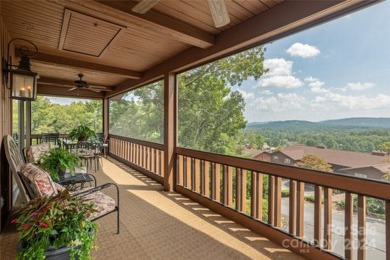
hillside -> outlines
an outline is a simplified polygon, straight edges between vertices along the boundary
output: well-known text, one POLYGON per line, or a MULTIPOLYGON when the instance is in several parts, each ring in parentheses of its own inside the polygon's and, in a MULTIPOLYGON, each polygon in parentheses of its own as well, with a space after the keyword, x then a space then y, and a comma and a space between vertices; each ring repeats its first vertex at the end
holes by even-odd
POLYGON ((277 121, 267 122, 252 122, 247 124, 247 129, 297 129, 316 130, 320 129, 324 130, 337 129, 347 130, 356 129, 381 128, 390 128, 390 118, 376 118, 360 117, 358 118, 348 118, 332 120, 328 120, 319 122, 314 122, 298 120, 277 121))

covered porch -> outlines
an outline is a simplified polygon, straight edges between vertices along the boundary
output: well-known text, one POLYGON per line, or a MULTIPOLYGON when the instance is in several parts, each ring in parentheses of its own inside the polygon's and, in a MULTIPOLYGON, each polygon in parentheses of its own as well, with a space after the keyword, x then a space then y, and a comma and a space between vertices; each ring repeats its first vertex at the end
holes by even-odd
MULTIPOLYGON (((353 195, 358 195, 358 209, 365 209, 366 196, 384 200, 386 204, 385 256, 390 257, 390 193, 388 183, 323 173, 318 171, 192 150, 178 146, 178 113, 177 74, 263 43, 272 41, 366 7, 377 1, 226 1, 231 23, 217 28, 205 1, 162 1, 142 15, 131 10, 137 5, 136 1, 1 1, 1 56, 9 60, 8 52, 14 61, 20 59, 18 51, 23 45, 7 45, 13 38, 23 38, 32 42, 40 49, 36 56, 31 57, 32 71, 39 73, 37 93, 43 95, 89 98, 103 100, 103 131, 109 142, 109 161, 104 161, 103 170, 97 173, 99 184, 111 180, 121 185, 121 223, 125 227, 119 236, 110 232, 111 216, 102 219, 96 259, 117 256, 119 260, 131 255, 138 259, 169 258, 180 259, 187 258, 278 259, 307 257, 313 259, 357 258, 366 259, 366 232, 353 233, 355 229, 366 230, 366 210, 353 211, 353 195), (139 140, 110 133, 110 102, 127 91, 158 81, 163 81, 163 140, 161 144, 139 140), (343 257, 332 251, 332 191, 335 189, 345 192, 345 215, 343 241, 357 240, 358 245, 343 248, 343 257), (315 188, 312 241, 305 239, 304 184, 312 184, 315 188), (289 180, 289 209, 288 228, 282 228, 281 180, 289 180), (263 212, 263 186, 266 181, 268 186, 267 212, 263 212), (74 86, 81 72, 91 88, 74 86), (354 223, 356 213, 358 221, 354 223)), ((14 234, 7 233, 6 221, 14 205, 14 184, 5 161, 2 157, 1 166, 1 195, 5 202, 1 210, 2 233, 1 252, 16 240, 14 234)), ((2 123, 0 130, 1 136, 12 133, 12 101, 9 97, 9 80, 3 77, 0 98, 2 123)), ((21 117, 19 126, 22 146, 29 146, 36 136, 31 133, 31 101, 17 103, 21 117)), ((7 257, 13 258, 13 250, 5 249, 7 257)))
MULTIPOLYGON (((120 187, 121 209, 121 233, 117 236, 114 231, 116 219, 114 215, 99 219, 99 232, 97 244, 98 248, 93 254, 94 259, 245 259, 304 259, 297 255, 264 237, 220 215, 176 192, 165 192, 162 185, 129 167, 111 158, 102 162, 102 170, 95 174, 100 183, 116 182, 120 187)), ((3 233, 0 241, 1 259, 16 259, 16 248, 17 234, 10 225, 3 233)))

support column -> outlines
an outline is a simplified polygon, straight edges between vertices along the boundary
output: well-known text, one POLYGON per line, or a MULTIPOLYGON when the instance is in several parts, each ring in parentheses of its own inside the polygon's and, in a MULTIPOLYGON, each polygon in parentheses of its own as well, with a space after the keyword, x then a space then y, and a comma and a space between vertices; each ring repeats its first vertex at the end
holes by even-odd
POLYGON ((103 128, 104 138, 107 138, 109 133, 109 100, 108 98, 104 98, 103 101, 103 128))
POLYGON ((19 113, 18 118, 19 136, 19 148, 21 151, 24 147, 25 149, 25 112, 25 106, 24 101, 18 101, 18 107, 19 113))
POLYGON ((164 77, 164 154, 164 191, 172 191, 175 189, 176 179, 176 159, 175 152, 177 140, 176 109, 177 105, 177 101, 176 80, 175 74, 171 73, 167 73, 164 77))
POLYGON ((31 146, 31 112, 31 101, 26 101, 26 134, 26 146, 27 148, 31 146))

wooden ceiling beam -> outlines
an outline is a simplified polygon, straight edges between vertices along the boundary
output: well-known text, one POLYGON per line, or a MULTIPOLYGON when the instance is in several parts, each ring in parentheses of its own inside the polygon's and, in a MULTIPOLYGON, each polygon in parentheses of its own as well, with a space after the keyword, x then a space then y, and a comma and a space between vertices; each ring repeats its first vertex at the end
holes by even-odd
POLYGON ((128 0, 126 1, 118 1, 96 0, 96 2, 109 7, 126 14, 126 15, 140 19, 142 23, 141 26, 147 29, 151 29, 167 35, 179 41, 204 49, 208 48, 214 45, 215 39, 215 35, 209 33, 189 24, 176 19, 151 9, 147 13, 143 14, 136 13, 131 10, 137 3, 128 0))
POLYGON ((54 85, 46 85, 39 83, 38 84, 37 93, 41 95, 48 95, 53 96, 68 97, 89 98, 94 98, 92 99, 100 98, 98 99, 104 98, 105 94, 102 92, 99 93, 87 90, 79 89, 81 90, 68 91, 68 89, 63 87, 61 87, 54 85))
POLYGON ((217 36, 215 45, 207 49, 192 48, 179 54, 143 73, 142 79, 129 81, 128 79, 114 88, 116 90, 106 95, 109 97, 143 85, 155 80, 162 78, 165 73, 174 72, 178 72, 222 58, 248 48, 258 46, 294 33, 326 21, 330 20, 377 2, 376 0, 342 0, 326 1, 328 0, 314 1, 309 0, 307 1, 285 1, 247 20, 228 30, 222 32, 217 36))
MULTIPOLYGON (((54 86, 63 87, 69 88, 74 87, 75 84, 74 81, 65 80, 52 78, 42 77, 38 79, 38 83, 41 85, 50 85, 54 86)), ((106 89, 106 91, 113 91, 114 89, 114 87, 110 86, 104 86, 106 89)), ((91 84, 91 86, 94 86, 96 84, 91 84)))
POLYGON ((140 79, 142 75, 140 72, 138 72, 126 69, 110 66, 99 64, 83 61, 78 60, 64 57, 61 57, 49 54, 42 53, 38 53, 37 55, 31 58, 35 62, 55 65, 73 68, 77 68, 98 71, 102 73, 112 74, 131 79, 140 79))

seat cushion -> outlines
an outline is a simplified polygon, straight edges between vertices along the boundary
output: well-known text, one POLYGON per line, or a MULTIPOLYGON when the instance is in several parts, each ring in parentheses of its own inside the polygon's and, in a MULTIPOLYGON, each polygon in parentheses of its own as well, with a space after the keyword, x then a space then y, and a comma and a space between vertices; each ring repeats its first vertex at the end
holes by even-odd
POLYGON ((41 143, 43 144, 34 145, 30 146, 30 147, 26 152, 26 154, 28 162, 33 163, 39 163, 41 154, 48 152, 50 149, 50 144, 48 143, 41 143))
POLYGON ((24 165, 21 169, 21 172, 30 182, 27 184, 31 186, 29 187, 34 190, 38 197, 39 196, 48 196, 57 195, 57 190, 49 174, 35 165, 31 163, 29 163, 24 165))
MULTIPOLYGON (((86 203, 92 203, 97 211, 98 212, 93 212, 90 217, 91 221, 105 214, 114 210, 115 210, 116 204, 114 199, 110 197, 99 191, 83 196, 84 200, 85 198, 86 203)), ((82 190, 72 193, 73 195, 87 190, 91 188, 87 188, 87 189, 82 190)))

